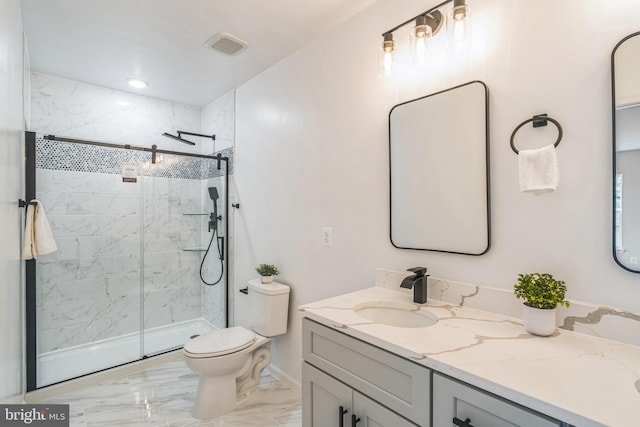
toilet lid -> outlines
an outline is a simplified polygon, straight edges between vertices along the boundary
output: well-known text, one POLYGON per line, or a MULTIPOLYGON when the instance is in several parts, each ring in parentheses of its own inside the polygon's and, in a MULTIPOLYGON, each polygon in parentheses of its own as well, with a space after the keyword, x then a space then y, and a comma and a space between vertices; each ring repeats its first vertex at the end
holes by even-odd
POLYGON ((237 326, 229 328, 217 330, 202 335, 187 342, 184 347, 185 352, 189 353, 195 357, 212 357, 224 355, 236 352, 248 347, 254 343, 256 339, 256 334, 242 327, 237 326))

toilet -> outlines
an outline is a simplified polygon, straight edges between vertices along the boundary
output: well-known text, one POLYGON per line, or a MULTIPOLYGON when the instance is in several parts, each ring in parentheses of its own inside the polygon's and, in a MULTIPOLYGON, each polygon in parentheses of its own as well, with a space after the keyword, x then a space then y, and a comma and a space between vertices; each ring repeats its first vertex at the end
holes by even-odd
POLYGON ((288 306, 290 287, 276 282, 262 285, 260 279, 248 281, 248 297, 250 316, 250 330, 241 326, 237 326, 213 331, 192 339, 185 344, 183 351, 186 363, 190 368, 200 376, 193 413, 194 418, 207 419, 222 415, 232 410, 240 403, 249 396, 259 383, 261 372, 271 362, 271 338, 287 332, 288 306))

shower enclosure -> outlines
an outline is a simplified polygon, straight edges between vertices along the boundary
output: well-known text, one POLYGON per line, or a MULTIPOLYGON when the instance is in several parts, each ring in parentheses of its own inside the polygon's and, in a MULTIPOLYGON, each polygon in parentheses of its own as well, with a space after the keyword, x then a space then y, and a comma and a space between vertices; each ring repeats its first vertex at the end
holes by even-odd
POLYGON ((179 348, 192 336, 227 326, 228 293, 226 241, 228 234, 228 157, 211 156, 101 143, 40 135, 26 132, 27 166, 26 170, 27 200, 39 199, 45 210, 59 250, 27 262, 27 389, 32 390, 179 348), (215 217, 215 230, 209 230, 215 217))

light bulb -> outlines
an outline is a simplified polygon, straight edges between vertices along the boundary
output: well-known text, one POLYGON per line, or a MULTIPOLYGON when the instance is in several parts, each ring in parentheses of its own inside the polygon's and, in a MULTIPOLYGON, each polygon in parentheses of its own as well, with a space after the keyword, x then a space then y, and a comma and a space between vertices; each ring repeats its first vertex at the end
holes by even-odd
POLYGON ((425 38, 421 38, 416 41, 416 46, 415 50, 416 58, 419 64, 423 65, 426 61, 426 42, 425 38))
POLYGON ((393 58, 392 53, 393 52, 389 51, 384 53, 384 65, 383 63, 384 71, 384 76, 387 77, 391 76, 393 71, 393 58))
POLYGON ((427 59, 431 56, 429 52, 431 42, 427 40, 433 36, 432 25, 436 24, 432 16, 423 15, 416 18, 415 25, 411 31, 410 36, 411 53, 412 59, 415 65, 422 67, 427 63, 427 59))
POLYGON ((465 50, 469 48, 471 44, 471 8, 467 5, 466 5, 464 0, 454 0, 454 6, 448 14, 447 21, 447 27, 450 46, 455 50, 465 50))
POLYGON ((381 46, 379 57, 379 74, 385 77, 389 77, 393 75, 394 68, 393 64, 394 60, 394 55, 396 48, 396 44, 393 40, 393 35, 389 33, 384 35, 384 40, 381 46))
POLYGON ((465 28, 465 21, 463 20, 455 20, 454 23, 453 36, 454 42, 458 43, 463 41, 465 38, 466 33, 465 28))

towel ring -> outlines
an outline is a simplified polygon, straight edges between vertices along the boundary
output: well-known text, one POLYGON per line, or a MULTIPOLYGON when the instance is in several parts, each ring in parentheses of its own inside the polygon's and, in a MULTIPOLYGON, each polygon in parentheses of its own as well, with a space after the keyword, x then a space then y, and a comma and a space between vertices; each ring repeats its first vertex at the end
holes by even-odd
POLYGON ((558 129, 558 135, 557 139, 554 144, 554 147, 557 147, 562 139, 563 135, 563 131, 562 127, 558 121, 552 118, 547 116, 547 114, 540 114, 534 116, 530 119, 524 121, 517 126, 512 133, 510 139, 510 144, 513 151, 517 154, 520 152, 515 148, 514 139, 515 135, 520 128, 529 122, 533 122, 533 128, 547 126, 547 121, 551 121, 558 129))

